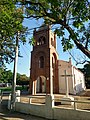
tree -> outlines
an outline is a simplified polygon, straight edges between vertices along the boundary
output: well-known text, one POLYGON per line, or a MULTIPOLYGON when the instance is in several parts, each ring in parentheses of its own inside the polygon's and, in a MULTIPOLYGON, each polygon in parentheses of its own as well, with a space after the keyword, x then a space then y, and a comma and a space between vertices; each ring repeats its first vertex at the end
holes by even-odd
POLYGON ((4 73, 5 73, 3 68, 0 68, 0 82, 3 82, 4 80, 4 73))
POLYGON ((24 74, 22 75, 18 73, 17 74, 17 85, 28 85, 29 83, 29 77, 28 77, 24 74))
POLYGON ((24 18, 23 17, 23 7, 20 7, 16 6, 16 0, 1 0, 0 3, 0 67, 2 67, 2 65, 6 62, 8 63, 14 60, 15 56, 15 43, 17 35, 18 30, 20 32, 20 36, 19 36, 22 41, 25 42, 25 38, 26 34, 25 33, 26 29, 23 25, 22 23, 24 18))
POLYGON ((10 70, 6 70, 6 74, 5 72, 6 76, 6 79, 8 83, 12 83, 13 75, 12 71, 10 70))
POLYGON ((90 90, 90 63, 86 63, 88 64, 85 64, 83 68, 79 68, 80 71, 84 73, 85 77, 85 80, 86 88, 89 88, 90 90))
POLYGON ((56 32, 58 36, 62 38, 62 42, 63 50, 65 51, 72 48, 75 44, 77 48, 78 49, 84 53, 89 59, 90 57, 90 1, 88 0, 81 0, 83 1, 77 0, 21 0, 22 4, 25 5, 26 13, 26 17, 29 18, 34 18, 38 19, 43 18, 45 23, 48 24, 56 24, 60 25, 58 29, 57 27, 55 31, 56 32), (68 33, 68 35, 66 37, 65 32, 66 30, 68 33))
POLYGON ((3 83, 9 83, 7 82, 11 83, 12 82, 13 74, 11 71, 12 70, 8 70, 1 68, 0 69, 0 82, 3 83))
POLYGON ((84 68, 85 79, 87 89, 88 88, 90 88, 90 62, 89 64, 85 64, 83 70, 84 68))
POLYGON ((20 75, 20 80, 23 81, 28 81, 30 79, 24 74, 22 75, 20 75))
MULTIPOLYGON (((4 68, 0 68, 0 83, 12 83, 13 75, 12 71, 10 70, 8 70, 4 68)), ((25 74, 21 75, 20 73, 17 73, 17 81, 16 79, 17 85, 28 85, 29 83, 29 76, 28 78, 25 74)))
POLYGON ((20 79, 20 73, 17 73, 17 81, 21 80, 20 79))

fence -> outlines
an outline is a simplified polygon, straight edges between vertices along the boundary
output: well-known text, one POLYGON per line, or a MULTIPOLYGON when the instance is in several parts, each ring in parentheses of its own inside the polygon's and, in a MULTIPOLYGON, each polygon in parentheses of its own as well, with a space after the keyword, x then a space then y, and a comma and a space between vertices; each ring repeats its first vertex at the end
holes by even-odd
POLYGON ((2 103, 3 99, 3 97, 8 96, 10 96, 8 95, 12 92, 10 91, 1 91, 0 89, 0 103, 2 103))
MULTIPOLYGON (((52 107, 56 106, 65 108, 63 107, 67 108, 70 108, 75 110, 80 109, 86 110, 90 110, 90 101, 88 100, 68 100, 57 98, 52 99, 53 103, 54 101, 54 106, 52 107), (66 104, 62 104, 62 101, 66 102, 66 104), (68 103, 73 103, 72 105, 70 104, 68 106, 68 103)), ((34 103, 37 104, 35 103, 40 104, 45 104, 46 103, 45 98, 45 96, 28 96, 26 97, 20 97, 20 102, 23 102, 31 104, 33 103, 34 105, 34 103)))
POLYGON ((52 95, 47 95, 45 96, 26 96, 28 97, 20 96, 16 96, 16 99, 20 98, 20 100, 18 101, 16 101, 15 106, 15 110, 19 112, 29 114, 38 116, 50 119, 54 119, 61 120, 59 119, 72 120, 90 120, 90 101, 88 100, 89 101, 73 100, 63 100, 59 98, 54 98, 54 95, 50 96, 52 95), (62 101, 71 103, 72 101, 73 105, 69 104, 62 104, 61 105, 62 101), (82 107, 84 103, 84 107, 86 107, 86 106, 89 108, 82 108, 82 107), (56 103, 59 102, 59 104, 57 105, 54 104, 56 103), (79 104, 81 104, 81 108, 80 109, 79 104))
POLYGON ((29 96, 24 99, 28 98, 26 99, 28 99, 27 103, 23 101, 17 102, 16 103, 16 111, 18 111, 24 113, 38 116, 50 119, 54 119, 61 120, 59 119, 72 120, 90 120, 90 111, 85 109, 86 110, 77 109, 77 104, 90 104, 90 102, 89 101, 85 101, 71 100, 65 100, 54 98, 54 96, 47 95, 43 97, 38 96, 40 97, 36 96, 29 96), (60 101, 73 102, 73 105, 61 104, 59 106, 55 106, 55 102, 62 102, 60 101), (42 102, 43 98, 45 102, 44 103, 39 101, 38 103, 39 98, 42 102), (36 98, 36 102, 34 101, 36 98))
MULTIPOLYGON (((85 101, 85 100, 62 100, 62 99, 53 99, 55 101, 55 100, 59 102, 62 102, 63 101, 67 103, 68 102, 68 103, 73 103, 73 105, 68 105, 66 104, 65 105, 64 104, 60 106, 63 106, 63 107, 68 107, 68 108, 71 108, 75 110, 77 110, 77 109, 85 109, 85 110, 90 110, 90 101, 89 100, 85 101), (84 104, 84 105, 83 104, 84 104)), ((61 107, 59 106, 59 107, 61 107)))

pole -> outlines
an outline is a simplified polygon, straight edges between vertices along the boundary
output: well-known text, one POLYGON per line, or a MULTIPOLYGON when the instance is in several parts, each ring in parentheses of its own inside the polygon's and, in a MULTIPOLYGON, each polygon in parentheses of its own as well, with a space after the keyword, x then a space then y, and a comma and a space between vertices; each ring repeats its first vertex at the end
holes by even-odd
POLYGON ((13 111, 15 108, 15 104, 16 90, 16 79, 17 73, 17 69, 18 55, 18 47, 19 37, 19 33, 18 31, 16 38, 16 46, 15 53, 14 66, 13 75, 12 88, 11 101, 11 107, 10 107, 13 111))

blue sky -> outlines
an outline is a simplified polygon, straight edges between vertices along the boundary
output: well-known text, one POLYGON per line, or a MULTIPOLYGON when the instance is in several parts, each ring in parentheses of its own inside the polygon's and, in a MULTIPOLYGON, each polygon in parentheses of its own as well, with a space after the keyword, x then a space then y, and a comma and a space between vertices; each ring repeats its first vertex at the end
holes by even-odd
MULTIPOLYGON (((18 58, 17 72, 21 74, 27 74, 25 75, 30 76, 30 58, 31 54, 30 54, 32 50, 32 46, 29 44, 28 43, 28 38, 30 38, 34 35, 33 34, 32 35, 33 31, 30 31, 30 34, 27 38, 27 43, 24 45, 23 46, 20 42, 19 45, 20 43, 20 49, 21 55, 24 57, 18 58)), ((69 57, 71 57, 69 53, 67 52, 63 52, 63 51, 60 38, 57 37, 57 51, 59 55, 59 59, 67 61, 69 60, 69 57)), ((31 28, 40 27, 41 26, 43 21, 41 20, 35 21, 37 20, 31 19, 33 20, 24 20, 24 26, 26 26, 30 29, 31 28)), ((80 54, 77 50, 73 49, 72 51, 73 55, 78 56, 76 57, 80 56, 80 54)), ((7 64, 6 67, 11 70, 13 71, 13 67, 14 65, 12 62, 11 64, 7 64)), ((74 62, 72 58, 72 62, 75 67, 75 60, 74 62)), ((78 65, 80 66, 76 66, 78 67, 82 67, 82 65, 78 65)))

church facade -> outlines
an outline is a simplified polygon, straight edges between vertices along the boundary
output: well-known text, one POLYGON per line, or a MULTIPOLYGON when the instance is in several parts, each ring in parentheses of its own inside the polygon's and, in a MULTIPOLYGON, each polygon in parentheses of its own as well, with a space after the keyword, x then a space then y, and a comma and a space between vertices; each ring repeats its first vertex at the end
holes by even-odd
POLYGON ((65 93, 66 89, 65 77, 66 77, 68 78, 68 81, 69 93, 74 94, 79 92, 85 89, 84 75, 77 69, 72 65, 71 60, 68 61, 70 62, 59 60, 58 58, 58 54, 56 50, 56 34, 51 31, 51 26, 41 26, 38 30, 34 30, 33 35, 35 42, 34 46, 33 44, 33 49, 31 53, 31 60, 30 77, 30 92, 31 94, 42 93, 50 94, 55 93, 65 93), (61 75, 63 75, 65 70, 66 70, 68 75, 71 75, 68 77, 67 75, 64 77, 61 75))
POLYGON ((85 86, 84 74, 74 66, 72 64, 71 58, 69 58, 69 61, 58 60, 58 71, 59 85, 59 93, 66 93, 66 83, 65 76, 68 80, 68 90, 69 94, 76 94, 84 90, 85 90, 86 87, 85 86), (65 69, 66 71, 66 77, 65 74, 65 69))

